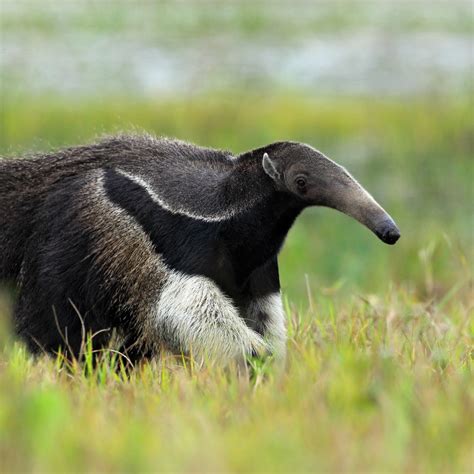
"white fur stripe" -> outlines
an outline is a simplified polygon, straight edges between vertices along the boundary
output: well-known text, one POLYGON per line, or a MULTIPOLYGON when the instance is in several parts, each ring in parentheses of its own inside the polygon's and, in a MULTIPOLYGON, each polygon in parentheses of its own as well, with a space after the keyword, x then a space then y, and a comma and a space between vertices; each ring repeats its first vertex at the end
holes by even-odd
POLYGON ((222 214, 205 215, 196 213, 187 209, 172 206, 156 193, 149 183, 148 183, 142 178, 119 169, 115 170, 123 176, 129 179, 147 191, 152 200, 164 209, 174 214, 184 215, 193 219, 208 222, 218 222, 230 219, 231 218, 243 210, 244 209, 232 209, 222 212, 222 214))

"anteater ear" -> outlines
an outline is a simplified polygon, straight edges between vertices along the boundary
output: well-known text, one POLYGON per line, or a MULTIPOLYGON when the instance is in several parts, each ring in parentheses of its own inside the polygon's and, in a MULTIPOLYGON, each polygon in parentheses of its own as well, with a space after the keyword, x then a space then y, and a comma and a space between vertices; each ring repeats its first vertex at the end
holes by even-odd
POLYGON ((264 170, 268 176, 270 176, 273 180, 277 181, 280 180, 280 175, 271 159, 269 157, 268 153, 264 153, 262 161, 262 165, 264 170))

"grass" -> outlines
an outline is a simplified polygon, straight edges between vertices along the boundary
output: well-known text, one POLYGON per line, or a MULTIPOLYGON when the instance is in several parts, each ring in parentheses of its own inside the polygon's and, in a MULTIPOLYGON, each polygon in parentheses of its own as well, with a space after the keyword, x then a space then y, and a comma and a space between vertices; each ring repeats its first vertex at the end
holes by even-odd
POLYGON ((281 271, 289 325, 288 364, 284 374, 277 375, 269 362, 254 361, 250 381, 213 366, 201 368, 167 359, 145 363, 131 371, 123 370, 119 359, 109 352, 96 367, 78 364, 68 367, 60 360, 44 357, 33 360, 8 331, 9 297, 0 297, 0 470, 4 472, 101 471, 299 472, 303 471, 362 472, 472 472, 474 394, 472 368, 474 326, 472 316, 473 201, 472 114, 468 97, 458 101, 429 96, 411 102, 330 98, 310 101, 300 96, 254 97, 237 93, 181 100, 145 100, 110 97, 64 102, 56 98, 11 96, 3 101, 0 131, 0 153, 13 155, 88 141, 101 134, 131 128, 184 138, 206 145, 229 148, 236 152, 285 138, 310 142, 349 168, 399 222, 403 237, 395 247, 386 247, 359 225, 332 211, 319 209, 306 212, 291 231, 281 257, 281 271))
POLYGON ((87 366, 75 366, 68 370, 54 359, 32 360, 19 345, 8 344, 2 351, 0 368, 0 455, 5 471, 73 471, 286 472, 316 471, 345 472, 467 472, 472 468, 472 357, 469 334, 474 328, 468 318, 468 303, 464 291, 441 302, 420 301, 407 289, 394 287, 384 295, 367 299, 351 298, 344 304, 317 292, 313 308, 301 313, 288 308, 290 336, 288 368, 283 376, 275 377, 270 366, 256 365, 250 382, 213 367, 202 368, 184 367, 168 360, 144 364, 128 374, 114 369, 115 360, 109 355, 87 375, 87 366))

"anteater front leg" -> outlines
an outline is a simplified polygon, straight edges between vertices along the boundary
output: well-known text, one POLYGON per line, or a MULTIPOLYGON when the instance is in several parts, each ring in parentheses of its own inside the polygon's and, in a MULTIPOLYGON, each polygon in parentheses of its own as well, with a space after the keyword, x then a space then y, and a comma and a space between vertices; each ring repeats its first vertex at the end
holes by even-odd
POLYGON ((277 259, 275 256, 264 265, 256 269, 252 274, 248 283, 246 303, 243 310, 248 325, 263 336, 276 360, 283 363, 286 357, 286 341, 287 337, 286 326, 286 319, 281 298, 278 265, 277 259))
POLYGON ((175 352, 180 351, 201 358, 207 357, 225 364, 232 361, 241 362, 245 357, 254 353, 262 353, 266 351, 266 344, 259 334, 246 325, 232 301, 227 297, 211 279, 198 275, 186 275, 179 272, 171 271, 161 291, 156 307, 155 319, 157 324, 157 330, 168 349, 175 352))

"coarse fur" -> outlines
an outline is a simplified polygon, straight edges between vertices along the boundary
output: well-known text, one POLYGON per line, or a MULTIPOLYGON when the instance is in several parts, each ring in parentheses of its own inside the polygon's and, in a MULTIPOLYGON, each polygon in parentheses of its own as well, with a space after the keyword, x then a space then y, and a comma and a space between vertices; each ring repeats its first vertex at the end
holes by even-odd
POLYGON ((211 356, 224 362, 242 359, 247 355, 269 352, 284 360, 286 334, 284 313, 281 302, 277 255, 294 220, 306 206, 318 204, 333 207, 353 216, 368 226, 385 241, 391 243, 397 230, 390 218, 365 190, 342 168, 309 146, 291 142, 279 142, 236 156, 229 152, 200 147, 180 141, 143 136, 113 136, 93 145, 71 148, 55 153, 11 160, 0 160, 0 279, 14 281, 19 292, 14 318, 17 333, 25 339, 33 352, 65 350, 79 355, 85 333, 94 334, 94 346, 101 347, 109 343, 112 333, 119 335, 122 350, 134 359, 157 354, 162 350, 192 354, 199 357, 211 356))

